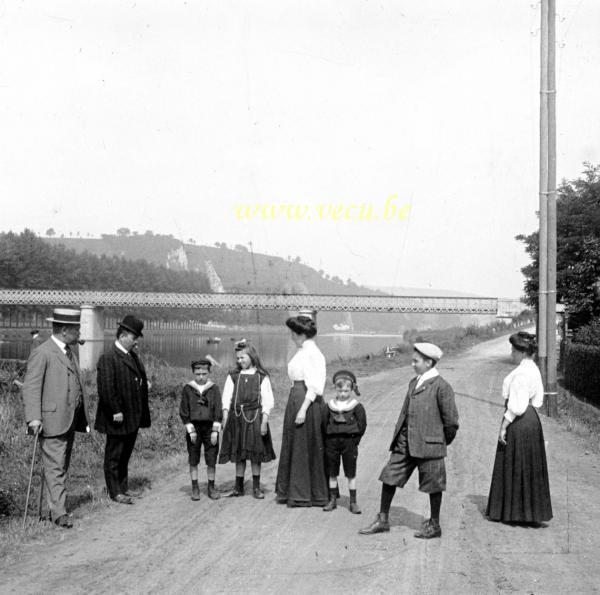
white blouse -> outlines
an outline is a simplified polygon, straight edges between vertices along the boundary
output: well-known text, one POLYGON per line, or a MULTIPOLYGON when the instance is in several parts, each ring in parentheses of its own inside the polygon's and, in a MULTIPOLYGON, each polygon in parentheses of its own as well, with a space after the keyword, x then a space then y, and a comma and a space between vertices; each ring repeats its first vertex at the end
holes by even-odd
POLYGON ((507 409, 504 416, 511 423, 516 417, 524 414, 529 404, 537 408, 541 407, 543 403, 544 390, 540 372, 534 361, 526 357, 511 373, 507 375, 503 382, 502 395, 506 401, 507 409))
POLYGON ((326 363, 325 358, 315 343, 313 339, 306 339, 288 364, 288 375, 291 381, 304 381, 307 388, 306 397, 313 403, 317 395, 322 395, 324 391, 326 379, 326 363))
MULTIPOLYGON (((269 377, 265 376, 262 381, 260 389, 262 413, 268 414, 269 416, 274 406, 274 398, 269 377)), ((234 388, 234 383, 230 375, 228 375, 224 387, 222 397, 222 406, 224 410, 229 410, 233 396, 234 388)), ((248 369, 240 371, 240 375, 252 375, 256 373, 256 368, 252 367, 248 369)))

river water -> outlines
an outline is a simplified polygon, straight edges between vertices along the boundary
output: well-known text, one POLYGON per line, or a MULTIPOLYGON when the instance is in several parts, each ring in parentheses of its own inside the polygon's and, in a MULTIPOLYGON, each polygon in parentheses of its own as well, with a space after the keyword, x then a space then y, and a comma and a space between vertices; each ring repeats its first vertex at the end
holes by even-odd
MULTIPOLYGON (((150 354, 177 366, 188 366, 191 360, 198 359, 206 355, 210 355, 226 368, 235 365, 234 343, 239 339, 246 338, 256 346, 263 364, 266 368, 285 367, 296 349, 290 338, 290 333, 284 328, 274 328, 257 331, 232 331, 225 329, 214 329, 209 333, 187 333, 152 331, 146 333, 139 344, 139 352, 150 354)), ((317 335, 316 341, 328 361, 377 353, 390 346, 400 343, 403 337, 398 335, 337 333, 317 335)), ((27 359, 32 344, 29 335, 5 333, 0 338, 0 358, 27 359)), ((98 344, 98 356, 102 349, 106 350, 114 341, 114 334, 106 333, 103 346, 98 344)), ((47 330, 43 336, 49 336, 47 330)))

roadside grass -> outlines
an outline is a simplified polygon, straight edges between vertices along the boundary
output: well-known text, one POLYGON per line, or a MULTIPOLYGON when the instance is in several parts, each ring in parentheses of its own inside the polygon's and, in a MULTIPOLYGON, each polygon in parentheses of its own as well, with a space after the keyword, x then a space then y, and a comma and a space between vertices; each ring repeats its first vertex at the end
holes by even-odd
POLYGON ((600 453, 600 408, 583 400, 574 395, 563 387, 559 385, 558 390, 558 410, 560 422, 566 427, 567 431, 571 432, 584 440, 587 448, 594 453, 600 453))
POLYGON ((459 353, 481 342, 500 336, 507 335, 522 327, 530 325, 528 321, 507 324, 498 323, 482 326, 455 327, 437 330, 417 330, 413 329, 405 332, 401 343, 389 346, 391 356, 386 356, 385 352, 374 353, 351 358, 338 358, 328 363, 328 368, 333 372, 335 367, 344 368, 350 368, 357 376, 364 376, 410 364, 413 351, 413 344, 417 342, 430 342, 439 346, 446 355, 459 353))

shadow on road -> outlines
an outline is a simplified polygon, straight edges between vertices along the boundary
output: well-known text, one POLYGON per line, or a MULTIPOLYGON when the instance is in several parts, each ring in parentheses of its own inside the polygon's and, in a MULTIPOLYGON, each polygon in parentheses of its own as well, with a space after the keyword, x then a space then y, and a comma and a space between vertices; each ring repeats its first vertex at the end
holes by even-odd
POLYGON ((482 516, 482 517, 487 518, 485 514, 487 506, 487 500, 488 500, 487 496, 471 494, 467 496, 467 497, 470 502, 475 505, 477 509, 482 516))
POLYGON ((488 404, 488 405, 499 408, 504 408, 504 403, 500 403, 483 398, 475 396, 460 392, 455 392, 455 395, 488 404))
POLYGON ((424 520, 426 520, 424 516, 412 512, 403 507, 393 506, 390 508, 389 521, 391 526, 405 526, 418 531, 421 527, 424 520))

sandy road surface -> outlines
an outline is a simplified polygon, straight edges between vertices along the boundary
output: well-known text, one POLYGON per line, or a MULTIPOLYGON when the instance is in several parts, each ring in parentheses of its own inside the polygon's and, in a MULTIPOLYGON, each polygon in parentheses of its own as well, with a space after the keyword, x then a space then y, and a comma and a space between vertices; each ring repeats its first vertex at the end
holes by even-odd
MULTIPOLYGON (((180 473, 155 483, 153 489, 133 507, 115 505, 88 518, 78 519, 74 530, 62 533, 56 543, 30 546, 16 563, 0 565, 0 592, 121 593, 157 592, 164 593, 321 593, 588 593, 600 591, 600 572, 597 560, 600 549, 600 464, 595 454, 587 454, 576 438, 545 417, 543 421, 548 447, 550 480, 555 518, 543 529, 507 526, 485 520, 484 513, 501 413, 499 392, 502 379, 511 368, 506 338, 486 342, 458 358, 443 359, 439 370, 455 388, 462 426, 447 458, 448 488, 442 506, 443 538, 429 541, 416 540, 412 535, 428 512, 428 498, 417 490, 415 477, 395 497, 391 513, 392 531, 388 534, 361 537, 356 531, 370 522, 378 509, 380 485, 377 479, 411 373, 409 367, 387 372, 360 381, 369 426, 359 451, 358 498, 364 512, 361 516, 349 514, 345 497, 337 510, 327 514, 318 509, 290 509, 275 503, 272 490, 277 464, 266 465, 262 473, 268 498, 261 502, 248 497, 191 502, 184 457, 180 473)), ((218 467, 218 483, 225 488, 231 484, 233 465, 218 467)), ((279 450, 281 419, 273 419, 275 450, 279 450)), ((347 494, 346 484, 341 481, 342 494, 347 494)))

